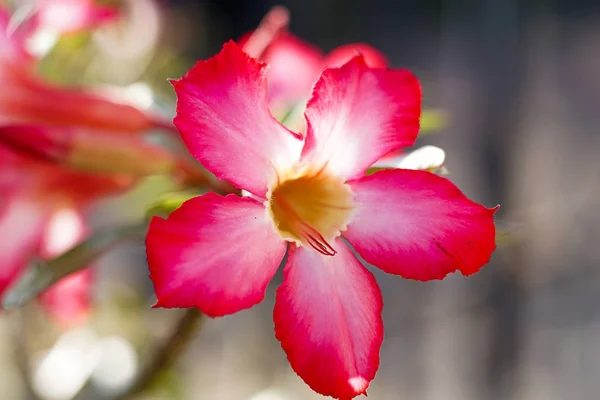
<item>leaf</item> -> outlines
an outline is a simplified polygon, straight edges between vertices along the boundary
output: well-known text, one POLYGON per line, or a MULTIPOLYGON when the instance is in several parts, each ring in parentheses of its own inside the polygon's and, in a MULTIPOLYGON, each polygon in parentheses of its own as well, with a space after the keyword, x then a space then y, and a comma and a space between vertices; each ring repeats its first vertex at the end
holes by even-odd
POLYGON ((420 122, 420 137, 421 135, 434 133, 448 126, 448 117, 446 113, 442 110, 436 109, 426 109, 422 111, 420 122))
POLYGON ((185 192, 176 192, 167 194, 162 196, 160 200, 153 204, 147 209, 146 214, 147 218, 149 219, 153 216, 167 217, 169 215, 178 208, 186 201, 192 198, 201 194, 201 193, 190 191, 185 192))

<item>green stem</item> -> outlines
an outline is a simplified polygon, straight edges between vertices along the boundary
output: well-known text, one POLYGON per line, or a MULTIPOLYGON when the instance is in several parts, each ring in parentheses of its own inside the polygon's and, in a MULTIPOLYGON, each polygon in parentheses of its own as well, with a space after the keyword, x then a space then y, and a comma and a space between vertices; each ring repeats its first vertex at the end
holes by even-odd
POLYGON ((27 272, 7 291, 2 302, 2 308, 7 309, 18 308, 63 278, 87 267, 98 257, 117 244, 127 240, 144 240, 147 229, 147 222, 126 226, 114 229, 98 231, 91 235, 84 241, 75 246, 68 251, 51 260, 34 262, 27 272))
POLYGON ((202 325, 204 319, 202 313, 194 307, 186 310, 184 314, 178 322, 172 333, 162 345, 156 351, 146 364, 145 368, 141 371, 137 378, 125 392, 112 399, 114 400, 127 400, 134 397, 149 388, 161 373, 170 369, 176 362, 198 330, 202 325))

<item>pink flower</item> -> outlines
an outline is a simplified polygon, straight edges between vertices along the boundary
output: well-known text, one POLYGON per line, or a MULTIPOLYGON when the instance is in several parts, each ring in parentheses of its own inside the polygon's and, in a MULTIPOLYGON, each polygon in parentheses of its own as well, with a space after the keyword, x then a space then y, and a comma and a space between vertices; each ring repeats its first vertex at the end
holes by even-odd
MULTIPOLYGON (((97 200, 129 189, 140 175, 172 173, 179 179, 201 184, 209 178, 188 160, 145 141, 143 134, 149 129, 159 127, 175 130, 171 123, 131 106, 119 103, 94 92, 58 86, 47 82, 35 72, 36 60, 27 53, 24 43, 37 28, 54 28, 63 33, 93 22, 95 17, 108 17, 109 6, 100 6, 91 1, 61 0, 43 0, 34 17, 16 30, 9 29, 10 13, 0 5, 0 80, 4 88, 0 93, 0 298, 21 275, 34 256, 50 260, 81 241, 88 229, 83 214, 97 200)), ((90 268, 63 280, 40 296, 41 304, 59 323, 70 325, 82 322, 90 310, 92 275, 90 268)))
POLYGON ((277 291, 274 313, 275 332, 295 372, 316 392, 344 400, 365 393, 377 370, 383 334, 381 293, 372 274, 361 264, 343 237, 365 261, 387 272, 422 281, 440 279, 455 271, 470 276, 487 263, 495 246, 494 211, 470 201, 450 181, 429 172, 397 169, 364 176, 365 170, 379 158, 397 148, 412 145, 418 133, 421 96, 419 81, 407 70, 369 69, 363 56, 356 56, 341 67, 323 70, 306 108, 307 135, 291 132, 270 115, 267 100, 266 65, 250 57, 231 41, 213 58, 200 62, 173 85, 178 98, 175 122, 189 151, 214 174, 253 194, 249 197, 221 196, 211 193, 188 200, 166 219, 152 219, 147 238, 148 261, 157 296, 157 307, 196 307, 210 317, 224 316, 251 307, 264 299, 266 289, 287 252, 283 283, 277 291))
MULTIPOLYGON (((94 200, 112 193, 118 193, 129 187, 133 182, 131 178, 114 175, 103 176, 82 173, 21 155, 0 144, 0 220, 0 298, 25 269, 32 257, 38 257, 46 259, 57 256, 79 242, 85 236, 87 229, 83 214, 88 207, 94 200)), ((89 311, 91 298, 90 287, 93 273, 88 269, 64 279, 41 295, 41 304, 61 325, 72 325, 82 322, 89 311)))
POLYGON ((35 60, 28 55, 23 46, 26 38, 21 34, 8 32, 9 12, 0 5, 0 79, 3 89, 0 93, 0 125, 20 123, 43 124, 49 126, 76 126, 84 128, 110 131, 114 133, 135 134, 145 130, 159 127, 171 129, 171 125, 156 116, 151 115, 129 105, 114 102, 96 93, 73 88, 61 87, 45 81, 34 72, 35 60))

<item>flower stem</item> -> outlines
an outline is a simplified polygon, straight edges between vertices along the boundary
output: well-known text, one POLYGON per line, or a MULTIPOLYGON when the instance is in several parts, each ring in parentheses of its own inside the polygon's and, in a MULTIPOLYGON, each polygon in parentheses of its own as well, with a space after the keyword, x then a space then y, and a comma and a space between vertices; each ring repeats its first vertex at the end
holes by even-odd
POLYGON ((204 319, 202 313, 194 307, 186 310, 183 315, 174 328, 172 333, 150 358, 136 379, 128 389, 123 393, 115 397, 113 400, 128 400, 148 389, 162 372, 169 370, 176 362, 185 349, 188 344, 202 325, 204 319))
POLYGON ((38 261, 6 292, 2 301, 2 308, 6 310, 20 307, 28 301, 61 279, 86 267, 93 261, 115 245, 127 240, 143 240, 147 231, 147 222, 99 231, 91 235, 85 240, 64 253, 48 261, 38 261))

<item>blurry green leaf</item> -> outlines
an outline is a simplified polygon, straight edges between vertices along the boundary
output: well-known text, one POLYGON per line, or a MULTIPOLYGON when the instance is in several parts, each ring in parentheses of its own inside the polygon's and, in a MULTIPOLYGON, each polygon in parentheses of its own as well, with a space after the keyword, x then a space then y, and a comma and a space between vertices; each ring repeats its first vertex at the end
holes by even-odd
POLYGON ((189 191, 185 192, 180 192, 170 193, 162 196, 160 200, 149 207, 146 213, 147 218, 149 219, 153 216, 167 217, 169 215, 178 208, 186 201, 201 194, 196 192, 189 191))
POLYGON ((506 245, 510 245, 521 239, 523 234, 523 228, 522 224, 496 219, 496 242, 497 246, 506 245))
POLYGON ((144 240, 147 229, 147 223, 142 223, 109 230, 98 231, 91 235, 87 239, 61 255, 51 260, 34 262, 30 268, 5 294, 1 308, 8 309, 18 308, 63 278, 87 267, 97 258, 113 246, 125 240, 144 240))
POLYGON ((443 110, 435 109, 426 109, 422 111, 420 122, 420 135, 434 133, 442 129, 446 128, 448 123, 448 119, 447 115, 443 110))

